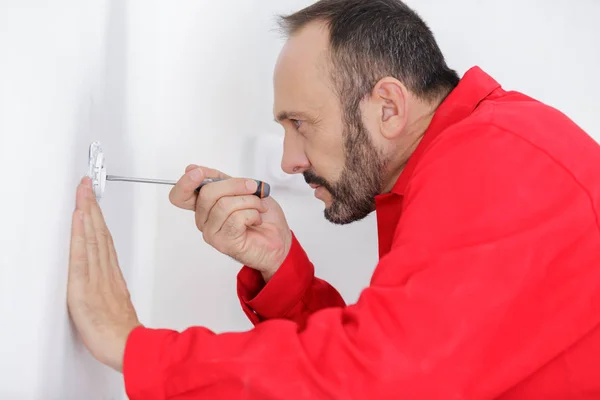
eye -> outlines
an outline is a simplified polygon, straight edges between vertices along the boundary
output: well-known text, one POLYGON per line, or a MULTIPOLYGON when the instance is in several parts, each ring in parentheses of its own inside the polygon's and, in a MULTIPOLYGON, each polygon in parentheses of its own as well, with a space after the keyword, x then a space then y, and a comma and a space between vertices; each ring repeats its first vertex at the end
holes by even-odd
POLYGON ((297 130, 298 129, 302 126, 302 122, 304 122, 299 120, 293 119, 290 120, 297 130))

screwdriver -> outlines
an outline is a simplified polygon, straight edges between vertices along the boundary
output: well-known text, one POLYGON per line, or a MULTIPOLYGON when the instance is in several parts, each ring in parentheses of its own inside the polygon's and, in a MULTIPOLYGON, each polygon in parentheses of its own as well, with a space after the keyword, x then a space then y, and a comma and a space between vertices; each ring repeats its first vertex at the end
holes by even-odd
MULTIPOLYGON (((106 181, 118 181, 129 182, 148 183, 168 185, 174 186, 177 182, 170 180, 153 179, 139 178, 127 177, 112 175, 106 175, 106 181)), ((270 192, 270 186, 269 184, 259 180, 255 180, 257 183, 257 190, 252 194, 260 198, 265 198, 269 196, 270 192)), ((203 181, 195 191, 197 193, 199 193, 200 189, 207 184, 228 179, 229 178, 208 178, 203 181)))

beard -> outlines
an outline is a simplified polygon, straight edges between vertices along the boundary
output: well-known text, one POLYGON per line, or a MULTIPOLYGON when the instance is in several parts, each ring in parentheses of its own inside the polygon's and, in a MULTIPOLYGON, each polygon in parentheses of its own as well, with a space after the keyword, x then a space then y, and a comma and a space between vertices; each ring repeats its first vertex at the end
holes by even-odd
POLYGON ((322 186, 331 194, 332 202, 330 206, 325 208, 324 215, 327 220, 335 224, 342 225, 361 220, 370 214, 375 208, 375 197, 381 193, 383 185, 383 176, 387 161, 372 143, 370 134, 362 122, 360 116, 356 116, 351 123, 346 122, 343 136, 346 159, 344 167, 337 182, 330 182, 308 170, 304 172, 304 179, 309 184, 314 184, 322 186))

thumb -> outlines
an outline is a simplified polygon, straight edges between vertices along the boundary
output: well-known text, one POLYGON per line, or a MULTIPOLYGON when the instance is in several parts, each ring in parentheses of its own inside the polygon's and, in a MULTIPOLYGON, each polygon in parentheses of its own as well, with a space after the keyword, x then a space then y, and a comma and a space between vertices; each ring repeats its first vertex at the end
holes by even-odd
POLYGON ((193 164, 187 167, 185 173, 174 186, 169 193, 169 199, 171 203, 177 207, 188 210, 194 211, 197 199, 197 194, 195 191, 206 178, 229 178, 229 176, 217 170, 204 167, 193 164))

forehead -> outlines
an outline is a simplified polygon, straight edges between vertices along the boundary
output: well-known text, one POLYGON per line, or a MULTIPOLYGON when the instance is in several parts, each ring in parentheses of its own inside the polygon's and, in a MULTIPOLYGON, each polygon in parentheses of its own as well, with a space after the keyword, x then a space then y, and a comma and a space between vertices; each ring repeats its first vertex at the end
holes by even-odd
POLYGON ((326 103, 330 102, 333 95, 330 85, 328 62, 329 35, 327 27, 320 23, 311 23, 289 38, 285 44, 277 60, 274 73, 274 114, 276 118, 282 113, 310 113, 318 112, 326 103))

